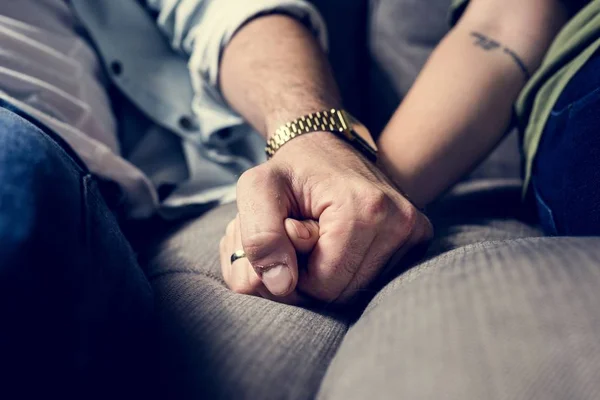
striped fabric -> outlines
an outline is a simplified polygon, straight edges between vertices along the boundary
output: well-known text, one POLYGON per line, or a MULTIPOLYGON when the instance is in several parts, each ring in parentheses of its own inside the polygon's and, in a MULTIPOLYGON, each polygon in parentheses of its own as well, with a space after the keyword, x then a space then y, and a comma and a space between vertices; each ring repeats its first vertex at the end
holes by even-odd
POLYGON ((438 232, 425 259, 397 276, 374 297, 355 325, 351 316, 338 314, 329 309, 309 310, 270 302, 259 298, 234 294, 225 288, 220 273, 217 245, 228 221, 236 215, 234 205, 219 207, 201 218, 173 231, 163 240, 147 269, 153 286, 162 329, 162 372, 169 392, 187 397, 207 395, 217 398, 310 399, 316 395, 334 354, 319 397, 325 399, 403 398, 412 399, 524 399, 528 398, 561 399, 567 398, 588 399, 600 397, 600 339, 600 239, 541 238, 538 231, 513 216, 491 213, 484 203, 490 204, 488 193, 506 205, 504 210, 515 210, 509 199, 519 199, 519 185, 514 185, 513 190, 503 189, 504 197, 489 187, 484 191, 464 188, 430 211, 438 232), (441 218, 462 204, 472 211, 471 215, 441 218), (485 201, 477 207, 477 199, 485 201))
MULTIPOLYGON (((235 206, 223 206, 166 235, 147 266, 155 293, 161 328, 162 374, 170 398, 311 399, 318 395, 322 399, 589 399, 600 398, 600 339, 600 239, 539 238, 540 232, 522 217, 534 214, 523 208, 520 199, 521 181, 511 179, 518 175, 517 145, 507 141, 505 151, 497 152, 471 177, 486 178, 461 184, 442 201, 426 211, 436 226, 436 236, 424 257, 409 265, 398 265, 382 290, 364 293, 368 304, 361 318, 336 313, 329 309, 307 310, 231 293, 224 287, 219 266, 218 243, 227 223, 235 216, 235 206)), ((380 74, 372 86, 381 88, 390 76, 395 95, 388 97, 375 90, 373 104, 388 103, 387 111, 392 109, 416 75, 414 66, 424 61, 433 44, 411 36, 415 31, 398 24, 404 12, 413 12, 411 21, 420 21, 418 31, 442 34, 448 0, 434 0, 440 15, 427 17, 432 4, 414 0, 371 0, 371 34, 378 45, 369 47, 380 74)))
POLYGON ((328 373, 319 399, 397 398, 402 399, 545 399, 600 399, 600 238, 530 238, 473 244, 435 258, 393 281, 373 301, 365 313, 349 331, 328 373))

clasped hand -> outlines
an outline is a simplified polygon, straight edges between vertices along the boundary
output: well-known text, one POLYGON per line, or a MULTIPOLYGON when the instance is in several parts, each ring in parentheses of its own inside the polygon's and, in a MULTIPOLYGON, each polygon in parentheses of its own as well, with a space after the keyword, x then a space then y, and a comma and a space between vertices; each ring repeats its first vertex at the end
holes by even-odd
POLYGON ((433 231, 430 221, 391 184, 388 178, 374 165, 365 159, 349 145, 330 133, 320 132, 298 137, 282 147, 271 160, 248 171, 240 177, 237 190, 238 215, 229 225, 220 245, 222 271, 226 283, 235 292, 256 295, 282 302, 296 304, 307 298, 328 302, 348 303, 359 291, 366 288, 380 273, 392 256, 404 254, 414 246, 430 239, 433 231), (243 249, 247 256, 231 263, 230 257, 233 252, 243 249))

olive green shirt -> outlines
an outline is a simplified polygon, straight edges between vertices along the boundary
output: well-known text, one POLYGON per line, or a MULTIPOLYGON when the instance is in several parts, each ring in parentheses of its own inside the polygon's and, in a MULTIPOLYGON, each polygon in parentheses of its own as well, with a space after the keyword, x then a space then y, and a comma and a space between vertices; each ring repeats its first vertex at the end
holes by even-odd
MULTIPOLYGON (((572 17, 557 36, 548 51, 541 65, 523 89, 515 106, 520 128, 524 134, 523 142, 525 158, 525 191, 527 188, 531 175, 533 163, 544 128, 553 108, 562 92, 566 88, 567 84, 600 47, 600 0, 580 1, 565 0, 572 5, 579 3, 572 11, 572 17)), ((453 24, 457 22, 467 5, 469 0, 452 0, 451 20, 453 24)))

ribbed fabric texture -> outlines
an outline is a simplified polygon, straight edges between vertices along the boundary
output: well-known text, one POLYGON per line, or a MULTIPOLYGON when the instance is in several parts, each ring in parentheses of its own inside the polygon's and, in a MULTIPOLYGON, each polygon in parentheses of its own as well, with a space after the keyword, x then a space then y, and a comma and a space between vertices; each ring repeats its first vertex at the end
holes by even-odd
POLYGON ((433 259, 396 279, 380 292, 357 323, 348 333, 327 375, 319 399, 326 399, 479 399, 499 400, 510 399, 600 399, 600 239, 531 238, 496 242, 486 242, 464 247, 433 259))
POLYGON ((348 328, 345 320, 308 310, 276 303, 255 297, 235 294, 225 288, 221 276, 218 254, 218 243, 228 222, 235 217, 235 205, 228 205, 217 209, 177 231, 163 243, 162 248, 149 266, 149 275, 154 288, 160 323, 163 362, 161 373, 168 398, 274 399, 309 399, 315 396, 328 365, 348 328))
POLYGON ((539 238, 539 231, 515 217, 519 212, 519 186, 491 182, 463 184, 429 211, 436 227, 436 236, 423 260, 412 266, 397 266, 397 277, 376 294, 344 339, 350 320, 229 292, 223 285, 218 258, 218 243, 227 223, 235 216, 235 205, 222 206, 167 235, 147 269, 155 292, 161 327, 163 365, 161 373, 170 398, 281 399, 314 399, 332 358, 337 352, 322 385, 320 399, 404 398, 409 399, 600 399, 600 238, 539 238))
MULTIPOLYGON (((436 228, 436 236, 423 259, 406 272, 410 265, 401 265, 392 273, 400 275, 378 293, 342 342, 350 320, 228 292, 221 279, 217 246, 228 222, 235 216, 235 206, 223 206, 169 235, 148 267, 161 323, 163 364, 162 371, 168 398, 281 399, 314 399, 333 354, 337 353, 322 385, 321 399, 361 399, 599 399, 599 284, 600 239, 539 239, 540 231, 521 221, 520 183, 491 181, 465 184, 428 211, 436 228)), ((414 62, 422 63, 435 43, 433 36, 427 43, 410 35, 417 31, 402 26, 407 9, 424 15, 411 21, 420 31, 443 35, 447 0, 435 0, 436 7, 412 0, 379 0, 371 2, 371 51, 374 60, 372 84, 391 88, 392 94, 374 90, 370 97, 374 107, 386 106, 375 117, 385 121, 416 74, 410 59, 408 67, 399 53, 421 57, 414 62), (445 14, 429 15, 434 9, 445 14)), ((514 139, 492 155, 472 176, 510 178, 518 177, 519 157, 514 139)))
MULTIPOLYGON (((235 216, 235 206, 223 206, 169 235, 148 267, 161 321, 163 366, 162 373, 168 398, 279 399, 311 399, 316 395, 332 358, 343 342, 321 390, 322 399, 456 399, 583 398, 594 395, 593 377, 597 372, 592 331, 597 321, 584 312, 573 291, 579 288, 577 280, 561 278, 580 260, 580 280, 594 269, 596 242, 567 241, 563 250, 561 240, 521 239, 540 235, 540 231, 521 221, 520 182, 489 180, 489 178, 518 178, 519 154, 514 136, 471 175, 488 180, 464 184, 428 211, 437 230, 426 256, 415 265, 400 265, 392 273, 400 276, 381 290, 342 343, 351 321, 347 318, 287 306, 252 297, 233 294, 224 287, 219 266, 218 243, 228 222, 235 216), (581 356, 582 348, 591 350, 581 356)), ((373 117, 385 120, 416 74, 412 66, 422 62, 443 32, 448 0, 435 0, 436 5, 423 6, 412 0, 380 0, 371 2, 371 42, 373 87, 390 87, 394 93, 371 92, 372 103, 384 111, 373 117), (433 32, 428 43, 415 39, 405 23, 416 23, 421 32, 433 32), (421 18, 407 20, 403 17, 407 10, 423 14, 421 18), (398 54, 406 54, 414 58, 406 64, 398 54)), ((592 289, 586 289, 586 313, 594 300, 592 289)), ((340 77, 343 90, 348 90, 347 79, 340 77)), ((593 287, 591 280, 582 286, 593 287)))

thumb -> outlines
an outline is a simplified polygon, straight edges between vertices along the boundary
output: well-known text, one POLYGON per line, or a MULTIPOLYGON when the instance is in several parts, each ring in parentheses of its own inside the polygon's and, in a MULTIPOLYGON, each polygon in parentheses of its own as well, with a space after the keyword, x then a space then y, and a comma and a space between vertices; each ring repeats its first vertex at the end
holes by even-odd
POLYGON ((237 202, 240 221, 240 229, 243 249, 254 270, 270 293, 279 297, 287 296, 295 290, 298 279, 298 271, 296 251, 286 232, 285 221, 290 214, 291 202, 289 198, 281 193, 288 193, 286 178, 267 163, 245 172, 238 181, 237 194, 237 202))
POLYGON ((306 254, 311 252, 319 239, 319 226, 316 221, 310 220, 301 221, 290 218, 285 220, 285 229, 289 238, 294 246, 297 252, 300 253, 306 254))

